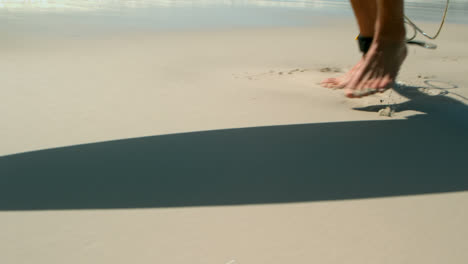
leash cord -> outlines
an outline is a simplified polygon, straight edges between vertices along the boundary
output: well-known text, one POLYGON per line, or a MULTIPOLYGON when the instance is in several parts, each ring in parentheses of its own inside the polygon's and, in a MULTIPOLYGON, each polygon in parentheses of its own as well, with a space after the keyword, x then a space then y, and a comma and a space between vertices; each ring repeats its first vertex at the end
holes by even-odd
POLYGON ((446 3, 445 10, 442 18, 441 23, 438 29, 438 30, 434 36, 430 36, 420 28, 412 21, 405 15, 404 17, 405 19, 405 23, 409 24, 413 28, 414 32, 413 36, 410 38, 406 40, 409 41, 410 41, 416 38, 417 32, 418 32, 427 38, 433 40, 437 38, 440 33, 445 22, 448 9, 449 5, 449 0, 447 0, 446 3))

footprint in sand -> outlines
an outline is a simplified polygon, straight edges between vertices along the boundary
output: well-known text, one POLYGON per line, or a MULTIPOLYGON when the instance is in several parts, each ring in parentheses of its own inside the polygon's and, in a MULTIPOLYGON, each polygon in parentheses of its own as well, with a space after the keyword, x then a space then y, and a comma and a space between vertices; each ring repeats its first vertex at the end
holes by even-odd
POLYGON ((320 68, 319 71, 322 72, 330 72, 339 73, 343 71, 340 68, 336 67, 322 67, 324 68, 320 68))
POLYGON ((430 96, 435 96, 444 95, 448 94, 448 91, 436 89, 427 88, 423 87, 422 87, 418 89, 418 90, 423 93, 430 96))
POLYGON ((425 79, 425 80, 429 79, 434 79, 437 77, 434 75, 425 75, 419 74, 416 76, 420 79, 425 79))
MULTIPOLYGON (((296 69, 286 70, 271 70, 267 72, 252 74, 254 73, 245 72, 242 74, 233 74, 231 75, 235 78, 244 78, 250 80, 258 80, 266 78, 268 78, 276 76, 286 76, 298 74, 310 71, 310 69, 298 68, 294 68, 296 69)), ((319 69, 320 72, 325 72, 340 73, 344 71, 340 68, 336 67, 324 67, 319 69)))
MULTIPOLYGON (((267 72, 255 74, 246 73, 243 77, 249 80, 258 80, 266 78, 270 78, 276 76, 286 76, 301 73, 308 71, 308 69, 295 68, 297 69, 279 71, 271 70, 267 72)), ((239 78, 239 75, 232 74, 235 78, 239 78)))

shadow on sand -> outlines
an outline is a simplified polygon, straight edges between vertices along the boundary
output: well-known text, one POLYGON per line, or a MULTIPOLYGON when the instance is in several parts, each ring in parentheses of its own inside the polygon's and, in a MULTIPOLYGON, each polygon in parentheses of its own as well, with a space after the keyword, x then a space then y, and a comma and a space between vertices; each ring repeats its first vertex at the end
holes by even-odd
MULTIPOLYGON (((235 129, 146 137, 60 148, 0 157, 0 210, 88 209, 97 208, 133 208, 224 205, 332 200, 447 192, 468 190, 468 110, 466 105, 444 96, 428 96, 418 92, 418 87, 406 87, 399 92, 411 99, 399 108, 422 111, 428 113, 405 120, 373 121, 312 124, 235 129)), ((384 105, 359 110, 377 111, 384 105)))

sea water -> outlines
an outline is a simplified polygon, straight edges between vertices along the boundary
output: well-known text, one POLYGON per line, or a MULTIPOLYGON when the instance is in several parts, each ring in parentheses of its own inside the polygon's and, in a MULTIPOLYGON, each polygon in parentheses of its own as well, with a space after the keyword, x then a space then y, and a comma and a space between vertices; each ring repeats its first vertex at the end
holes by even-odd
MULTIPOLYGON (((83 27, 117 29, 176 29, 199 28, 212 28, 225 27, 229 28, 250 27, 303 26, 317 25, 324 21, 342 18, 351 18, 353 14, 348 0, 25 0, 0 0, 0 29, 7 27, 20 27, 31 23, 39 30, 50 30, 71 24, 79 24, 83 27)), ((406 0, 405 5, 405 13, 416 22, 421 21, 437 22, 441 20, 445 6, 446 0, 406 0)), ((468 0, 452 0, 446 22, 459 23, 468 23, 468 0)))

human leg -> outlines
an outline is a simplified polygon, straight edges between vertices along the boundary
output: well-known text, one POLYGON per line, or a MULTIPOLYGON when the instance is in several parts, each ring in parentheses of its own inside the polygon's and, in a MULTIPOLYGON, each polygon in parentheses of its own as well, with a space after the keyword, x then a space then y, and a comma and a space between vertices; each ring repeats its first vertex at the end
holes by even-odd
POLYGON ((377 0, 377 17, 375 25, 374 40, 368 52, 364 58, 359 68, 353 74, 345 87, 345 95, 352 98, 369 95, 378 92, 382 92, 393 86, 399 70, 406 56, 405 32, 403 8, 403 0, 377 0))
MULTIPOLYGON (((374 35, 375 26, 377 14, 377 5, 376 0, 351 0, 351 5, 353 9, 360 32, 360 36, 365 37, 373 37, 374 35)), ((337 89, 344 88, 350 80, 353 75, 362 64, 363 58, 352 68, 347 73, 340 77, 336 78, 328 78, 322 81, 321 85, 328 88, 332 88, 337 89)))

